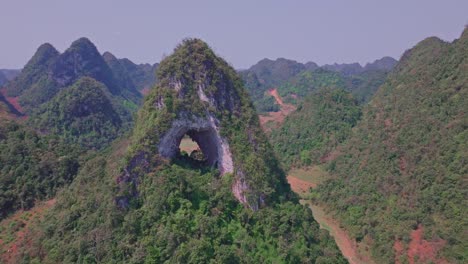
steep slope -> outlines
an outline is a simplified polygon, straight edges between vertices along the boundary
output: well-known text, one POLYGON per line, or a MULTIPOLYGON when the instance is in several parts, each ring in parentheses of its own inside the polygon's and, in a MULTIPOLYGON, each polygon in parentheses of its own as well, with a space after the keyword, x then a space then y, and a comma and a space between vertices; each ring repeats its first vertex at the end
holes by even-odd
POLYGON ((380 59, 376 60, 372 63, 370 63, 366 64, 363 68, 364 71, 377 70, 390 71, 397 65, 398 61, 391 57, 390 57, 387 56, 380 59))
POLYGON ((353 93, 360 103, 366 103, 384 81, 389 72, 393 69, 397 61, 390 57, 384 57, 362 67, 359 63, 324 65, 320 67, 315 63, 311 62, 304 64, 284 59, 280 59, 273 61, 266 59, 261 61, 247 70, 241 71, 240 74, 254 102, 256 109, 260 113, 279 111, 280 107, 275 102, 275 100, 266 92, 272 89, 277 89, 280 95, 284 98, 286 102, 294 104, 300 103, 306 95, 322 88, 342 88, 353 93))
POLYGON ((26 90, 31 89, 35 86, 41 85, 43 86, 48 85, 50 81, 47 73, 49 68, 55 61, 58 57, 59 53, 53 46, 48 43, 45 43, 39 47, 34 55, 28 62, 20 74, 14 79, 11 82, 7 87, 7 92, 9 96, 15 97, 20 95, 26 90))
MULTIPOLYGON (((121 118, 124 114, 118 115, 125 109, 118 109, 119 105, 112 101, 112 97, 104 85, 88 77, 84 77, 75 82, 71 87, 62 90, 51 100, 43 105, 36 111, 31 114, 28 124, 38 129, 44 133, 62 135, 63 139, 70 143, 77 143, 86 148, 94 148, 99 149, 111 142, 125 129, 124 122, 121 118)), ((128 115, 126 119, 131 119, 128 115)))
POLYGON ((155 74, 158 64, 151 65, 149 64, 141 64, 137 65, 128 59, 117 59, 114 55, 109 52, 105 52, 102 56, 111 69, 118 80, 118 82, 125 85, 126 87, 129 86, 135 87, 140 93, 144 88, 148 89, 154 86, 156 82, 156 74, 155 74))
POLYGON ((70 183, 78 171, 77 150, 73 145, 68 144, 64 144, 57 138, 40 136, 34 131, 24 126, 13 121, 4 120, 0 119, 0 220, 1 220, 16 210, 21 209, 29 209, 38 201, 49 198, 54 196, 56 191, 62 186, 70 183))
POLYGON ((0 110, 1 108, 0 116, 2 116, 4 118, 14 118, 22 116, 22 113, 21 113, 5 98, 1 92, 0 93, 0 110))
POLYGON ((466 179, 468 172, 467 160, 468 122, 466 114, 468 103, 468 28, 454 43, 446 43, 434 37, 424 40, 403 55, 398 65, 364 111, 362 120, 348 142, 341 150, 343 154, 329 165, 335 177, 319 188, 320 201, 331 207, 340 220, 357 240, 365 240, 373 246, 372 254, 383 263, 403 262, 415 263, 416 259, 424 263, 430 262, 443 263, 444 259, 454 263, 466 263, 468 242, 465 231, 468 227, 466 201, 468 197, 466 179))
POLYGON ((85 38, 80 38, 72 43, 72 44, 62 55, 49 44, 43 44, 18 76, 7 85, 7 92, 9 96, 19 96, 19 101, 26 111, 29 112, 51 99, 62 89, 71 85, 81 77, 90 77, 104 84, 113 96, 118 97, 122 103, 133 104, 137 104, 141 97, 140 93, 132 86, 123 86, 119 82, 92 42, 85 38))
POLYGON ((121 141, 110 151, 89 161, 69 188, 59 195, 56 205, 45 218, 29 247, 22 252, 24 259, 50 263, 60 262, 191 263, 269 263, 274 262, 297 263, 346 263, 326 231, 320 231, 309 210, 298 204, 285 181, 285 175, 278 166, 267 141, 259 126, 258 118, 237 74, 225 61, 215 55, 205 43, 197 39, 188 39, 176 48, 174 53, 161 62, 158 72, 159 82, 147 97, 130 140, 121 141), (172 152, 185 133, 197 141, 208 159, 201 163, 186 156, 172 152))
POLYGON ((356 125, 360 118, 361 114, 361 110, 356 101, 350 93, 341 89, 322 89, 306 97, 295 112, 288 117, 280 128, 273 131, 270 137, 271 141, 284 164, 287 168, 294 167, 308 166, 314 164, 320 164, 322 160, 338 146, 347 140, 351 134, 351 129, 356 125))
POLYGON ((149 153, 156 147, 161 156, 172 158, 178 150, 177 148, 182 136, 186 133, 198 142, 211 164, 217 164, 221 173, 233 173, 235 177, 235 183, 233 189, 237 198, 243 203, 256 210, 270 200, 276 199, 289 192, 284 190, 289 187, 277 165, 265 136, 261 131, 258 118, 254 113, 248 96, 243 88, 240 80, 225 61, 215 56, 205 43, 198 40, 186 41, 184 46, 177 49, 171 58, 161 63, 159 71, 159 83, 149 96, 150 100, 144 106, 139 118, 140 122, 136 124, 136 138, 145 144, 133 151, 137 153, 143 151, 149 153), (250 142, 249 146, 244 144, 250 142))
POLYGON ((279 86, 278 90, 280 95, 285 98, 286 101, 297 103, 298 98, 303 98, 312 92, 317 91, 323 88, 340 88, 344 89, 346 84, 343 77, 338 73, 319 68, 313 71, 304 71, 291 78, 286 82, 279 86))
MULTIPOLYGON (((269 96, 266 96, 266 92, 270 89, 274 89, 302 71, 306 69, 304 65, 295 61, 282 58, 275 60, 263 59, 248 69, 240 72, 240 74, 250 95, 251 96, 255 106, 259 112, 279 111, 279 107, 275 103, 274 99, 269 96)), ((315 68, 316 64, 310 62, 307 67, 311 69, 315 68)))

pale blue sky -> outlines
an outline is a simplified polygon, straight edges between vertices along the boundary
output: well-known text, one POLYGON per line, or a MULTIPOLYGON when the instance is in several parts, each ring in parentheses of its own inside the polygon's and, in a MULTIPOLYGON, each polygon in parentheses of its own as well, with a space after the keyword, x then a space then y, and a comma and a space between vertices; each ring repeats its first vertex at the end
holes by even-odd
POLYGON ((2 37, 0 43, 0 68, 21 68, 41 43, 49 42, 62 52, 74 40, 83 36, 90 38, 101 52, 110 51, 118 57, 126 57, 137 63, 157 63, 164 54, 169 54, 178 42, 187 37, 198 37, 204 39, 220 55, 237 68, 246 68, 263 58, 285 57, 302 62, 313 61, 320 64, 331 63, 355 62, 366 63, 386 55, 392 56, 398 59, 402 52, 428 36, 436 36, 450 41, 459 36, 468 20, 468 1, 464 0, 355 0, 291 1, 242 0, 230 1, 214 0, 170 1, 78 0, 74 1, 56 0, 0 0, 0 33, 2 37))

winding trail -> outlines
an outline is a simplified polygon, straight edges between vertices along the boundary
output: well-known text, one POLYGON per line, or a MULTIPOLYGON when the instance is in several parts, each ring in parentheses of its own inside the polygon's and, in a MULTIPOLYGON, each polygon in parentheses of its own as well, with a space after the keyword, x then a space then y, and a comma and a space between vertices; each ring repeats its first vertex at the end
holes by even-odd
POLYGON ((276 112, 267 112, 269 113, 259 115, 261 125, 266 132, 270 132, 272 128, 273 127, 277 127, 283 122, 286 117, 294 111, 297 109, 294 105, 284 103, 276 88, 275 88, 273 89, 268 90, 268 94, 274 97, 276 101, 276 103, 280 106, 280 110, 276 112))
POLYGON ((316 166, 308 169, 309 170, 292 170, 290 175, 287 178, 293 191, 305 198, 300 201, 302 205, 307 205, 312 211, 314 218, 319 224, 322 229, 326 229, 334 239, 343 256, 348 260, 350 264, 375 264, 375 262, 371 259, 369 254, 365 245, 356 243, 348 234, 345 229, 341 228, 339 222, 326 213, 323 207, 314 204, 309 200, 307 200, 305 196, 309 192, 309 188, 317 188, 317 184, 322 181, 326 173, 316 166))

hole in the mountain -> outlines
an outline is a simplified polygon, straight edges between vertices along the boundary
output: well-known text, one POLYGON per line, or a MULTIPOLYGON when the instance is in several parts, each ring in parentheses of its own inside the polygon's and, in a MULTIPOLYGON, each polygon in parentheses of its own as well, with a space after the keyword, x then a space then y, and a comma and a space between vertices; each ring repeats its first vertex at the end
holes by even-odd
POLYGON ((181 156, 186 156, 198 161, 202 162, 206 160, 204 155, 202 151, 197 142, 193 140, 190 136, 186 135, 185 134, 180 143, 179 148, 181 156))
POLYGON ((182 137, 179 144, 179 157, 184 160, 194 165, 201 166, 207 166, 217 168, 219 158, 215 132, 211 128, 204 130, 188 130, 182 137))

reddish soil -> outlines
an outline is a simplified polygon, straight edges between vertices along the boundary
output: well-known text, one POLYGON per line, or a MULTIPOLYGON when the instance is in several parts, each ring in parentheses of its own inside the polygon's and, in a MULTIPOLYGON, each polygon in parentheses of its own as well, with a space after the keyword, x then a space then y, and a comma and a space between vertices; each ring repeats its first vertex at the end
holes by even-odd
POLYGON ((0 222, 0 226, 3 228, 0 234, 3 239, 8 231, 13 231, 12 235, 14 236, 13 240, 7 242, 0 238, 0 247, 1 251, 0 260, 4 263, 17 263, 18 254, 20 249, 32 243, 31 231, 31 227, 43 218, 46 211, 54 205, 56 201, 55 198, 39 204, 27 211, 20 210, 10 217, 0 222), (9 230, 11 225, 15 222, 18 223, 18 227, 13 230, 9 230))
POLYGON ((401 264, 400 258, 404 253, 404 247, 403 243, 399 240, 396 240, 394 244, 395 258, 395 264, 401 264))
POLYGON ((293 176, 289 175, 287 178, 288 181, 291 186, 292 190, 297 193, 304 193, 309 192, 310 187, 311 188, 315 188, 317 186, 316 184, 305 181, 293 176))
POLYGON ((282 99, 278 93, 276 88, 274 89, 269 89, 268 94, 274 97, 278 105, 280 105, 280 111, 276 112, 269 112, 265 115, 261 115, 259 116, 261 125, 264 130, 268 132, 271 131, 272 127, 269 127, 268 124, 271 123, 273 124, 273 127, 277 127, 284 121, 285 117, 292 113, 296 108, 294 105, 284 103, 282 99))
POLYGON ((11 105, 17 110, 22 113, 24 112, 24 111, 18 101, 18 97, 8 97, 6 93, 6 89, 5 88, 1 88, 3 89, 0 89, 0 92, 11 105))
MULTIPOLYGON (((447 261, 437 256, 438 251, 444 247, 447 242, 441 239, 437 239, 432 241, 428 241, 423 239, 424 230, 422 225, 419 225, 416 230, 411 231, 411 240, 408 246, 408 249, 406 253, 410 264, 421 263, 426 263, 447 264, 447 261)), ((395 255, 396 255, 395 263, 399 264, 402 256, 404 255, 405 251, 403 243, 398 239, 394 244, 395 255)))
POLYGON ((284 103, 282 99, 279 95, 277 90, 276 88, 274 89, 270 89, 268 92, 270 95, 274 97, 276 101, 280 106, 284 106, 284 103))
MULTIPOLYGON (((363 248, 364 245, 361 245, 351 238, 343 228, 341 228, 339 223, 331 217, 325 214, 323 209, 315 205, 313 205, 309 202, 306 202, 313 211, 315 220, 323 227, 329 230, 330 233, 334 238, 339 248, 343 255, 348 261, 351 264, 360 264, 367 263, 365 264, 375 263, 366 255, 362 254, 363 248)), ((302 194, 309 191, 309 188, 315 188, 318 186, 316 184, 299 179, 293 176, 289 175, 287 178, 290 185, 293 191, 299 194, 302 194)))

